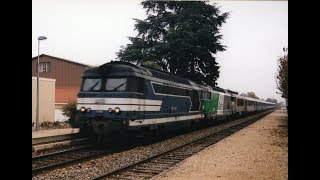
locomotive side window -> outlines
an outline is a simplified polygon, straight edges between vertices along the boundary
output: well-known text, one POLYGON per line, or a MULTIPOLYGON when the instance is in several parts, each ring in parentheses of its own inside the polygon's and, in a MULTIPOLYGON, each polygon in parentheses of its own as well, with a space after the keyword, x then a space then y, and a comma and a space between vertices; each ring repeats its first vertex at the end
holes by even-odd
POLYGON ((176 95, 184 96, 188 96, 187 93, 188 90, 174 87, 169 86, 165 86, 158 84, 154 83, 151 85, 153 85, 155 93, 167 94, 176 95))
POLYGON ((209 92, 203 92, 203 99, 210 99, 211 93, 209 92))
POLYGON ((155 93, 165 94, 170 95, 189 96, 192 102, 192 106, 190 110, 191 111, 198 111, 200 106, 199 96, 198 91, 194 90, 184 89, 176 87, 166 86, 155 83, 152 83, 155 93))
POLYGON ((191 107, 190 111, 198 111, 200 106, 198 91, 194 90, 189 90, 189 95, 191 99, 192 103, 192 107, 191 107))
POLYGON ((86 78, 85 80, 84 78, 82 89, 82 91, 97 91, 101 90, 102 79, 94 79, 86 78))

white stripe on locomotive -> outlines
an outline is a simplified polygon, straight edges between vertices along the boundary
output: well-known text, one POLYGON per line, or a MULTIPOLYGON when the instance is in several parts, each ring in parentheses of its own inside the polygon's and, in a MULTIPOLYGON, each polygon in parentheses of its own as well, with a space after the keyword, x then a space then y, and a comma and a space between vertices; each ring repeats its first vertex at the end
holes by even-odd
POLYGON ((180 116, 174 117, 157 118, 151 119, 147 119, 133 120, 129 120, 129 126, 136 126, 145 125, 156 124, 172 122, 188 120, 193 119, 197 119, 204 118, 204 116, 203 114, 199 114, 197 115, 180 116))
POLYGON ((80 109, 83 105, 86 108, 91 108, 93 110, 102 110, 106 111, 110 108, 114 109, 115 107, 119 107, 121 111, 160 111, 161 107, 162 106, 151 106, 140 104, 142 105, 124 105, 114 104, 110 105, 100 104, 78 104, 77 106, 77 110, 81 110, 80 109))
POLYGON ((161 106, 162 102, 162 100, 150 100, 146 99, 128 98, 78 98, 77 101, 80 105, 81 103, 83 104, 87 103, 94 104, 130 104, 153 105, 157 105, 161 106))

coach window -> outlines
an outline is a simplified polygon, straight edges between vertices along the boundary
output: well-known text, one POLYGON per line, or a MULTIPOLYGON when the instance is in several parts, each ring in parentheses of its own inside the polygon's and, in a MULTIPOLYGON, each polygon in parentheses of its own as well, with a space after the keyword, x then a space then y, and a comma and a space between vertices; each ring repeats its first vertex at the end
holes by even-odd
POLYGON ((244 106, 244 100, 242 99, 237 99, 237 106, 244 106))
POLYGON ((231 107, 231 97, 229 96, 225 96, 224 101, 225 109, 230 109, 231 107))
POLYGON ((82 91, 97 91, 101 90, 101 87, 102 79, 95 79, 87 78, 83 80, 83 81, 82 91))

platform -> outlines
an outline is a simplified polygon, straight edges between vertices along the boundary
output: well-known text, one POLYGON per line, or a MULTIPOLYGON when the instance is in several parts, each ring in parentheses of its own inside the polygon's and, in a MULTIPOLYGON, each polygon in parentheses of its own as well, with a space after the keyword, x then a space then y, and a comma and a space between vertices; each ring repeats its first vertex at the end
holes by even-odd
POLYGON ((66 140, 71 139, 76 137, 79 136, 79 129, 77 128, 66 128, 64 129, 55 129, 45 130, 33 131, 32 134, 32 145, 43 143, 47 143, 48 142, 66 140))
POLYGON ((253 179, 288 179, 288 154, 287 113, 283 110, 277 110, 245 128, 228 137, 183 161, 173 168, 154 177, 153 180, 184 179, 202 179, 206 180, 217 179, 238 179, 242 180, 253 179))

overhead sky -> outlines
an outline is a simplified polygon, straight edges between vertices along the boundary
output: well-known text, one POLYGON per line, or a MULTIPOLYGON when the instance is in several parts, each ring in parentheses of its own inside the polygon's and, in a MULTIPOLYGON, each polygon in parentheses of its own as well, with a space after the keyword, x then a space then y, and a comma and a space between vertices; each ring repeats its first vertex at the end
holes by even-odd
MULTIPOLYGON (((50 0, 32 0, 32 57, 38 56, 38 36, 47 36, 47 40, 41 41, 40 46, 40 54, 46 54, 79 62, 92 65, 100 65, 115 59, 120 47, 130 43, 127 37, 136 35, 133 18, 142 19, 146 18, 145 11, 140 4, 141 0, 122 0, 116 1, 94 0, 66 0, 62 1, 50 0)), ((220 68, 220 76, 218 79, 218 86, 240 92, 245 92, 254 91, 258 97, 267 99, 268 97, 283 101, 281 97, 277 92, 275 77, 277 72, 277 60, 283 53, 282 48, 288 46, 288 1, 210 1, 210 4, 216 2, 222 12, 230 12, 230 16, 222 27, 220 32, 223 36, 222 44, 227 46, 226 51, 220 52, 216 55, 220 68)))

